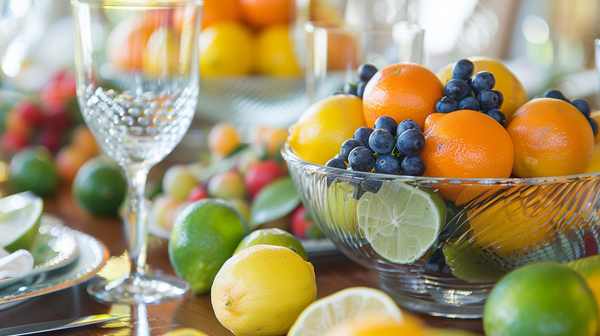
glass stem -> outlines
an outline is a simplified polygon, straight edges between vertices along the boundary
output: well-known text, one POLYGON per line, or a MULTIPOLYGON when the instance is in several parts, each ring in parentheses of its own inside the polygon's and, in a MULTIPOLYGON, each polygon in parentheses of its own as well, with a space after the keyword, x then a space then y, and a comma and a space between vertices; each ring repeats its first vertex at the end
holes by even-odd
POLYGON ((145 186, 148 173, 150 168, 141 163, 124 164, 123 167, 127 177, 129 190, 128 194, 127 207, 124 216, 124 223, 125 235, 128 241, 128 250, 130 261, 130 274, 145 275, 147 244, 147 213, 145 193, 145 186))

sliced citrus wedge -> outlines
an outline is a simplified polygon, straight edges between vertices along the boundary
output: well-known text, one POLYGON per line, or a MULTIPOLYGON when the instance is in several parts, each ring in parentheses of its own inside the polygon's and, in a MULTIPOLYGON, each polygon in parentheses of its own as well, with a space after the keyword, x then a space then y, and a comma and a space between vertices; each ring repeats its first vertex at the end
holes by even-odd
POLYGON ((366 192, 358 202, 357 211, 358 225, 364 232, 373 249, 381 256, 390 262, 402 264, 411 264, 420 258, 427 252, 437 239, 440 231, 445 223, 446 213, 446 206, 441 196, 427 188, 412 186, 403 182, 396 181, 392 183, 384 183, 378 193, 366 192))
POLYGON ((300 315, 288 333, 287 336, 322 336, 329 330, 347 319, 358 315, 365 312, 376 312, 390 315, 399 322, 403 321, 402 313, 396 304, 388 295, 381 291, 376 289, 364 287, 354 287, 343 290, 314 302, 307 307, 300 315))
POLYGON ((43 200, 30 192, 25 192, 5 197, 0 199, 0 233, 0 246, 10 252, 20 249, 29 249, 37 234, 43 209, 43 200))

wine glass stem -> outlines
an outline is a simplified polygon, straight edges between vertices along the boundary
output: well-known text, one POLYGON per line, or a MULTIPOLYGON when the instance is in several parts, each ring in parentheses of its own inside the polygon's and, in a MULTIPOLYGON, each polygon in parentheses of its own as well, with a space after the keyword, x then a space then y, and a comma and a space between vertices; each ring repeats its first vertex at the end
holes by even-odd
POLYGON ((145 186, 148 172, 150 168, 141 163, 133 163, 122 165, 127 177, 129 189, 127 207, 124 218, 126 235, 128 242, 128 249, 130 260, 131 274, 145 275, 147 244, 147 212, 145 196, 145 186))

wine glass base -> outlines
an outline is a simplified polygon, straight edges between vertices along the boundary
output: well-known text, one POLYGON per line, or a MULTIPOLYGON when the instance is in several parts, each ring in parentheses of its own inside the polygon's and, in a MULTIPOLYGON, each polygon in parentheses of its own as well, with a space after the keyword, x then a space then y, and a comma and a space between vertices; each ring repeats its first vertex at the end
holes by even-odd
POLYGON ((144 303, 147 304, 155 304, 170 300, 181 298, 189 289, 188 283, 178 278, 169 276, 153 276, 134 274, 128 274, 116 280, 111 282, 102 279, 92 283, 87 288, 87 292, 98 300, 106 302, 133 305, 144 303))

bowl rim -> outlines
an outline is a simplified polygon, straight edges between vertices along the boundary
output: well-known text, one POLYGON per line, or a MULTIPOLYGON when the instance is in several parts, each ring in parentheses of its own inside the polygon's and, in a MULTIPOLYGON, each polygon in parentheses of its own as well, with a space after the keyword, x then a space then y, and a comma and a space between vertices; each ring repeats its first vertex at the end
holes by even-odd
POLYGON ((354 171, 320 165, 303 160, 293 152, 289 143, 287 140, 281 150, 281 154, 286 162, 296 162, 302 165, 317 168, 324 170, 326 174, 334 174, 340 176, 347 176, 351 178, 359 178, 389 180, 400 180, 409 181, 426 184, 438 184, 442 183, 452 185, 478 185, 482 186, 497 185, 534 185, 572 182, 596 178, 600 178, 600 172, 559 176, 544 177, 522 178, 513 177, 505 178, 458 178, 430 177, 399 175, 395 175, 354 171))

